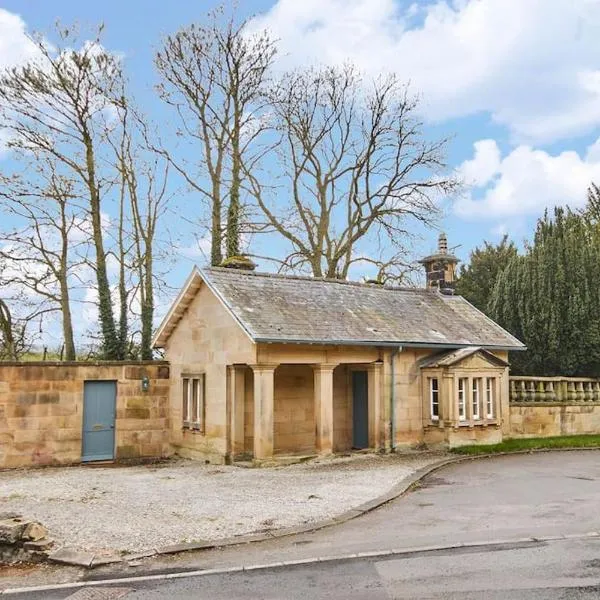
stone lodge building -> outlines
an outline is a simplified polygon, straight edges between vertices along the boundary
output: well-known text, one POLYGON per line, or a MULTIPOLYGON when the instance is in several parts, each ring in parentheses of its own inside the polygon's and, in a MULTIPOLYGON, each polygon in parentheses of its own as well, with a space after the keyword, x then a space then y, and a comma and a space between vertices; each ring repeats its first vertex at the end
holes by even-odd
POLYGON ((389 450, 421 443, 450 445, 499 442, 510 431, 509 404, 508 351, 525 349, 519 341, 452 291, 457 259, 448 253, 446 241, 442 234, 438 253, 421 260, 427 272, 427 289, 417 289, 261 273, 238 269, 216 268, 194 269, 154 337, 154 347, 163 348, 170 365, 169 420, 171 448, 180 455, 219 463, 247 460, 266 464, 280 457, 349 451, 353 449, 389 450))

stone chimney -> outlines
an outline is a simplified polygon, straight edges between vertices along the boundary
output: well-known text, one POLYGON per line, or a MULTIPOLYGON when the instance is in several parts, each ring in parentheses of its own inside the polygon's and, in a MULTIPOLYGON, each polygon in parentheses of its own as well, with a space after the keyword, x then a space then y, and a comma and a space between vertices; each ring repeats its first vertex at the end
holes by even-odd
POLYGON ((456 266, 459 261, 456 257, 448 253, 448 245, 447 238, 445 233, 440 233, 438 240, 438 248, 436 253, 426 257, 419 261, 425 268, 426 274, 426 287, 429 289, 437 289, 441 292, 447 294, 453 294, 455 285, 455 276, 456 266))

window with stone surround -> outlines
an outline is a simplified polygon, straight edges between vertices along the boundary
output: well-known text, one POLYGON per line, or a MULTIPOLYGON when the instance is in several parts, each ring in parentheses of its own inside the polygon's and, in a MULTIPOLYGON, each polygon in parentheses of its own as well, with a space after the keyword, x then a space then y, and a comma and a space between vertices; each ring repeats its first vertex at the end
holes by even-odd
POLYGON ((183 428, 197 431, 204 432, 205 396, 205 374, 196 374, 194 375, 184 375, 182 378, 182 406, 183 428))
POLYGON ((438 378, 429 378, 430 401, 431 421, 439 421, 439 382, 438 378))
POLYGON ((452 369, 423 369, 421 382, 423 419, 425 426, 438 427, 458 426, 463 427, 484 427, 491 424, 497 425, 501 415, 500 405, 501 393, 500 383, 501 373, 488 369, 476 370, 468 367, 452 369))

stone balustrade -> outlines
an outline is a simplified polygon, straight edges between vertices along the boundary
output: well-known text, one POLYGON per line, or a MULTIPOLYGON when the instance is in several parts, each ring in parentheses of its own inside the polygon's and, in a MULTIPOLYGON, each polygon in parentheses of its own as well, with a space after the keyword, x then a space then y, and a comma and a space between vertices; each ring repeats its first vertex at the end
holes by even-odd
POLYGON ((509 380, 510 390, 510 404, 553 403, 576 404, 587 403, 600 403, 600 379, 586 378, 556 377, 541 377, 511 376, 509 380))

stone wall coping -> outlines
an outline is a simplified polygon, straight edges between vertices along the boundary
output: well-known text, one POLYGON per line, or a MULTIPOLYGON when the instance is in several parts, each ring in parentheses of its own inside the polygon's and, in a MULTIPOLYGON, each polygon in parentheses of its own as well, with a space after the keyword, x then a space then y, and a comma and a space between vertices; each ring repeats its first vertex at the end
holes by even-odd
POLYGON ((557 382, 561 381, 584 382, 596 382, 600 381, 600 378, 586 377, 578 377, 556 376, 550 376, 546 377, 540 376, 520 376, 510 375, 509 378, 512 381, 526 381, 557 382))
POLYGON ((146 366, 169 366, 169 361, 163 360, 149 360, 139 361, 130 360, 126 361, 38 361, 0 361, 0 367, 64 367, 91 367, 146 366))
POLYGON ((537 401, 533 400, 531 401, 520 401, 516 402, 510 401, 509 406, 512 407, 532 407, 539 406, 543 407, 562 406, 600 406, 600 401, 553 401, 549 402, 537 401))

